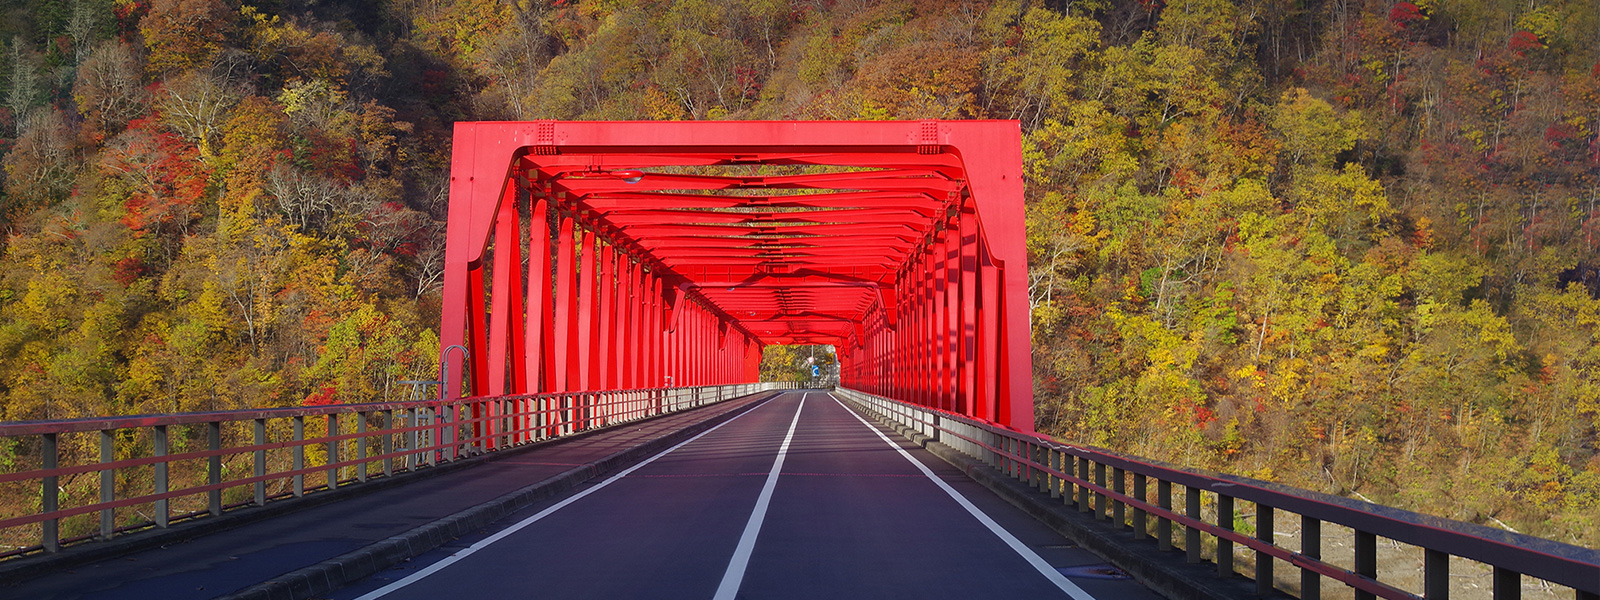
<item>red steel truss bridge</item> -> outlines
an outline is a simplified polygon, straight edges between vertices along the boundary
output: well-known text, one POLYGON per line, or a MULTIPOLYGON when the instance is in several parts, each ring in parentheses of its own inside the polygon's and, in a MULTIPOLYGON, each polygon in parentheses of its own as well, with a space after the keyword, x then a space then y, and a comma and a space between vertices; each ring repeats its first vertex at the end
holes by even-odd
POLYGON ((763 345, 832 344, 838 349, 841 383, 1027 431, 1033 428, 1027 276, 1019 132, 1012 122, 685 122, 475 123, 458 125, 455 137, 444 302, 443 343, 468 349, 446 359, 470 362, 467 393, 452 378, 452 396, 754 381, 763 345))
POLYGON ((0 423, 0 599, 405 599, 455 596, 581 598, 1071 598, 1075 600, 1194 598, 1519 599, 1553 597, 1600 600, 1600 551, 1240 477, 1177 467, 1035 434, 1019 127, 1006 121, 918 122, 560 122, 460 123, 454 140, 441 331, 441 376, 404 401, 232 411, 0 423), (758 382, 764 347, 831 344, 838 357, 837 381, 758 382))

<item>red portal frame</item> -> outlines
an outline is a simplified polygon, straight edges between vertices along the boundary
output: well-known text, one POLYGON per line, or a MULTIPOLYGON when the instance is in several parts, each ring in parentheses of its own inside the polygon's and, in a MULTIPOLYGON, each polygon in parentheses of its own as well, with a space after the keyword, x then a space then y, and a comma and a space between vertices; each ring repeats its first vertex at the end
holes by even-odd
POLYGON ((836 122, 538 122, 458 122, 454 136, 441 336, 442 359, 456 375, 446 383, 448 397, 754 382, 763 345, 832 343, 838 351, 843 385, 1030 431, 1034 428, 1019 126, 1015 121, 836 122))

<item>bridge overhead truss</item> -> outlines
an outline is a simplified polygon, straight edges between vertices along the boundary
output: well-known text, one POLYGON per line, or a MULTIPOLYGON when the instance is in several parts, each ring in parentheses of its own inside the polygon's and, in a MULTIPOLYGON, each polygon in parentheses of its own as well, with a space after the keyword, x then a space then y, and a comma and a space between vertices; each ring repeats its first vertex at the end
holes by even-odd
POLYGON ((451 397, 754 382, 764 345, 834 344, 844 385, 1025 430, 1033 426, 1019 128, 1011 121, 829 122, 540 122, 460 122, 454 133, 441 341, 458 375, 446 384, 451 397))

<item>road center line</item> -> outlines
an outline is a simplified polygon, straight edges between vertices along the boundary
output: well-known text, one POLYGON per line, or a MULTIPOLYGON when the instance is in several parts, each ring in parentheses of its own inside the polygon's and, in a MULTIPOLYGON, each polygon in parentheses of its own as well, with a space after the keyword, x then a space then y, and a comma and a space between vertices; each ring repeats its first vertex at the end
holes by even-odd
POLYGON ((760 408, 756 406, 614 475, 601 482, 555 504, 408 576, 376 590, 360 596, 357 600, 375 600, 415 583, 435 573, 540 520, 574 502, 599 490, 662 457, 760 408))
POLYGON ((750 518, 744 530, 728 567, 714 595, 714 600, 733 600, 740 587, 753 551, 754 544, 764 521, 773 491, 785 461, 786 453, 795 431, 808 394, 803 394, 802 399, 777 454, 774 464, 768 475, 750 518))
POLYGON ((830 393, 830 397, 865 426, 912 464, 1008 546, 1065 593, 1075 600, 1096 600, 1094 597, 1070 581, 1035 552, 1002 527, 963 496, 938 477, 927 467, 908 453, 904 448, 890 440, 883 432, 869 423, 830 393))

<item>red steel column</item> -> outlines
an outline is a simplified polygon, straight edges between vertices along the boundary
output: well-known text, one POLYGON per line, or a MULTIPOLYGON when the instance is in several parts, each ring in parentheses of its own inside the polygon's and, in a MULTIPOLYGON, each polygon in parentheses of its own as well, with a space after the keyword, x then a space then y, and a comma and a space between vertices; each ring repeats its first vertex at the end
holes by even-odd
POLYGON ((647 350, 645 345, 647 326, 648 295, 643 262, 634 264, 632 276, 632 292, 633 296, 632 313, 632 334, 629 345, 632 359, 630 361, 631 374, 629 387, 635 389, 648 388, 646 373, 647 350))
POLYGON ((1005 132, 977 133, 976 129, 964 130, 961 140, 952 135, 952 142, 964 148, 963 159, 967 172, 985 174, 969 180, 975 209, 983 224, 984 235, 997 268, 997 305, 993 307, 999 319, 993 337, 1000 338, 996 378, 1002 383, 995 421, 1023 431, 1030 431, 1034 428, 1030 327, 1028 296, 1026 234, 1023 198, 1022 162, 1019 125, 1007 123, 1005 132))
POLYGON ((946 250, 950 233, 946 230, 937 234, 930 248, 932 260, 933 282, 932 311, 933 321, 930 330, 932 337, 930 346, 934 355, 931 384, 934 398, 934 405, 945 410, 953 410, 947 388, 948 350, 948 320, 946 299, 948 292, 946 262, 946 250))
MULTIPOLYGON (((527 377, 527 387, 523 393, 537 394, 548 390, 549 376, 545 366, 551 353, 547 350, 550 322, 550 293, 548 203, 544 198, 531 198, 528 244, 529 263, 527 275, 525 332, 527 336, 522 357, 527 377)), ((524 416, 522 428, 526 430, 520 441, 529 441, 533 435, 531 427, 538 424, 538 414, 524 416)), ((525 401, 524 411, 533 411, 539 408, 538 400, 525 401)))
POLYGON ((653 272, 648 277, 649 284, 645 291, 648 300, 647 311, 646 346, 649 351, 646 372, 646 388, 663 388, 665 372, 662 359, 664 339, 662 289, 661 282, 653 272))
POLYGON ((577 390, 588 391, 594 389, 592 378, 597 332, 597 304, 595 296, 599 252, 593 232, 585 230, 582 236, 578 265, 580 265, 577 334, 577 352, 578 360, 576 376, 577 390))
MULTIPOLYGON (((540 367, 539 384, 534 390, 540 393, 547 393, 560 390, 556 385, 557 374, 556 357, 561 347, 556 343, 555 328, 556 319, 554 310, 557 285, 553 284, 551 268, 554 264, 550 249, 559 230, 551 231, 548 220, 551 216, 547 200, 541 198, 535 208, 536 230, 543 233, 529 240, 535 247, 533 256, 538 258, 537 264, 530 264, 530 270, 537 268, 539 272, 530 274, 531 278, 536 280, 540 296, 539 305, 539 333, 541 342, 538 346, 540 367)), ((535 292, 530 287, 530 295, 535 292)))
POLYGON ((921 362, 918 376, 921 393, 921 404, 939 409, 934 386, 936 382, 935 369, 936 349, 935 312, 934 241, 930 239, 928 245, 919 251, 923 261, 920 266, 922 282, 918 293, 921 305, 919 310, 920 330, 920 354, 921 362))
POLYGON ((977 282, 978 276, 977 253, 979 242, 979 232, 977 220, 970 212, 963 212, 960 224, 961 240, 960 256, 961 266, 961 319, 959 325, 961 339, 960 374, 960 394, 963 400, 965 414, 981 419, 987 417, 982 416, 976 403, 976 351, 974 347, 977 333, 977 282))
POLYGON ((615 389, 615 380, 611 378, 615 347, 615 316, 617 288, 615 281, 616 254, 613 246, 606 244, 600 255, 601 266, 598 270, 597 297, 599 304, 599 311, 596 317, 598 321, 596 350, 597 354, 596 373, 594 389, 615 389))
POLYGON ((690 365, 691 371, 690 377, 695 385, 703 385, 707 383, 704 378, 705 363, 708 359, 706 338, 707 336, 705 319, 698 305, 690 305, 696 309, 694 313, 695 317, 694 326, 691 330, 691 361, 690 365))
POLYGON ((672 387, 687 386, 683 372, 684 356, 683 339, 687 318, 680 304, 686 301, 682 296, 680 291, 674 289, 671 314, 665 317, 668 321, 665 327, 665 339, 663 345, 663 358, 666 378, 670 381, 672 387))
POLYGON ((898 389, 896 398, 912 402, 913 394, 910 386, 914 355, 912 347, 916 337, 914 290, 910 280, 911 272, 907 270, 906 280, 902 291, 901 327, 896 333, 896 364, 898 389))
POLYGON ((701 369, 704 359, 703 324, 698 306, 692 303, 688 306, 689 312, 687 313, 691 320, 688 330, 688 350, 687 379, 690 385, 698 386, 703 384, 701 377, 701 369))
POLYGON ((697 369, 700 385, 709 385, 715 382, 711 378, 713 363, 716 355, 715 326, 709 313, 702 309, 700 318, 701 322, 699 343, 700 347, 700 362, 697 369))
POLYGON ((980 245, 980 309, 979 328, 980 350, 978 364, 978 376, 979 418, 995 422, 999 416, 999 401, 997 397, 1000 389, 999 381, 1003 376, 999 361, 1000 335, 998 330, 1000 326, 999 293, 1000 277, 986 249, 980 245))
POLYGON ((637 293, 638 287, 638 265, 624 257, 621 262, 624 267, 624 273, 621 281, 622 293, 619 298, 621 309, 622 333, 619 345, 618 379, 620 389, 637 389, 637 368, 640 349, 637 342, 639 297, 637 293))
POLYGON ((959 393, 961 323, 960 310, 961 260, 961 236, 959 220, 949 222, 942 254, 944 258, 941 267, 944 271, 946 292, 941 300, 944 307, 945 320, 941 322, 941 336, 944 340, 944 350, 943 358, 945 367, 942 379, 948 409, 959 414, 968 414, 967 399, 959 393))
POLYGON ((506 186, 507 198, 502 201, 495 228, 492 273, 492 311, 489 317, 488 369, 483 392, 492 396, 506 395, 508 391, 508 352, 513 343, 510 326, 513 315, 520 317, 521 287, 518 277, 521 263, 514 186, 506 186))
POLYGON ((902 314, 902 321, 905 325, 905 335, 901 336, 901 354, 904 367, 900 378, 902 389, 899 399, 916 404, 920 404, 920 392, 916 384, 916 374, 920 364, 918 346, 921 328, 920 319, 920 252, 913 250, 912 265, 905 273, 905 308, 902 314))
POLYGON ((913 315, 914 311, 909 276, 910 270, 906 269, 901 275, 897 296, 899 303, 899 329, 895 330, 893 355, 894 365, 894 388, 891 396, 903 400, 910 400, 911 396, 907 387, 907 373, 911 352, 907 342, 915 328, 913 315))
MULTIPOLYGON (((505 189, 494 232, 494 250, 492 272, 492 311, 489 317, 487 375, 483 392, 491 396, 507 396, 509 378, 513 390, 523 377, 513 375, 521 368, 510 368, 514 373, 508 373, 509 359, 520 353, 511 353, 513 347, 520 348, 524 341, 518 326, 514 332, 512 323, 520 323, 522 294, 520 277, 521 263, 520 254, 521 244, 516 203, 516 186, 507 185, 505 189)), ((487 407, 477 407, 475 411, 488 413, 474 415, 480 422, 474 425, 475 433, 486 442, 486 448, 496 447, 501 403, 488 401, 487 407)))
MULTIPOLYGON (((573 216, 562 215, 560 225, 560 238, 558 247, 556 317, 557 391, 567 393, 579 390, 578 361, 580 346, 578 335, 578 260, 577 233, 573 216)), ((557 426, 551 432, 567 431, 575 421, 573 411, 575 403, 570 395, 554 401, 556 410, 551 421, 557 426)))
POLYGON ((555 287, 554 342, 555 367, 553 391, 562 392, 573 391, 577 385, 575 357, 578 349, 576 334, 577 317, 575 308, 577 288, 575 235, 573 218, 568 215, 560 215, 555 287))

